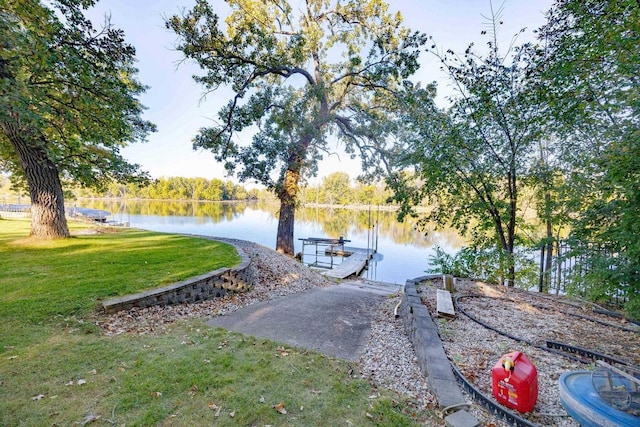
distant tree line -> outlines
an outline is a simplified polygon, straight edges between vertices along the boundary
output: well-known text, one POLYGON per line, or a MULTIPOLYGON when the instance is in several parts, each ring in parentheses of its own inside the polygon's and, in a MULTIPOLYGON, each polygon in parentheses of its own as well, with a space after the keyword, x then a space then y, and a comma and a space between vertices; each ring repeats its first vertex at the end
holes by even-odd
POLYGON ((369 183, 358 182, 352 183, 350 176, 344 172, 335 172, 323 178, 320 184, 315 186, 303 186, 300 195, 300 200, 302 204, 343 205, 368 205, 377 206, 387 204, 392 195, 391 191, 387 190, 385 182, 369 183))
MULTIPOLYGON (((75 187, 67 190, 68 195, 74 198, 112 198, 135 199, 169 200, 212 201, 248 201, 252 200, 271 201, 276 201, 272 192, 266 189, 248 189, 229 180, 198 178, 172 177, 164 177, 151 181, 146 185, 131 183, 126 184, 115 182, 108 183, 102 191, 91 188, 75 187)), ((371 183, 354 182, 348 173, 337 172, 324 177, 320 184, 302 187, 300 204, 339 205, 343 206, 352 205, 367 205, 378 206, 387 204, 392 194, 383 182, 371 183)), ((9 177, 0 176, 0 195, 19 195, 16 191, 12 190, 9 177)))
MULTIPOLYGON (((210 180, 203 178, 165 177, 152 181, 147 186, 142 186, 131 183, 125 184, 114 182, 108 185, 104 191, 98 191, 87 188, 75 188, 71 192, 75 198, 114 198, 137 199, 169 200, 218 201, 239 201, 252 200, 275 201, 273 193, 265 189, 248 189, 229 180, 225 181, 215 178, 210 180)), ((339 205, 343 206, 352 205, 370 205, 374 206, 385 205, 392 194, 383 182, 373 183, 353 182, 349 174, 342 172, 337 172, 324 177, 319 185, 302 187, 300 204, 339 205)))
POLYGON ((225 181, 215 178, 210 180, 203 178, 163 177, 152 181, 147 185, 141 186, 134 184, 125 184, 114 182, 108 185, 104 191, 98 191, 86 188, 78 188, 73 190, 73 194, 77 197, 117 198, 140 199, 173 200, 223 201, 258 199, 259 190, 249 190, 229 180, 225 181))

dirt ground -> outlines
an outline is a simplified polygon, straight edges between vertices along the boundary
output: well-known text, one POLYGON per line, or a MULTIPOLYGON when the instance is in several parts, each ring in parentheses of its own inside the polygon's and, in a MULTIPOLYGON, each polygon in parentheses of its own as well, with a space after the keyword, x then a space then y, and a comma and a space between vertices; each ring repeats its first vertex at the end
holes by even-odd
MULTIPOLYGON (((640 326, 630 322, 594 311, 598 306, 560 296, 555 296, 490 285, 466 279, 457 279, 453 296, 457 303, 456 317, 452 319, 442 317, 437 319, 440 337, 448 357, 465 376, 469 380, 486 395, 492 397, 491 370, 501 356, 512 351, 522 351, 537 368, 539 391, 537 402, 532 412, 520 416, 540 426, 578 426, 561 405, 559 397, 559 378, 562 373, 575 370, 592 369, 596 367, 594 360, 579 361, 543 350, 537 347, 547 347, 548 340, 586 349, 624 361, 636 367, 640 366, 640 326), (490 328, 496 329, 522 341, 515 340, 498 333, 490 328), (480 323, 473 320, 463 312, 477 319, 480 323)), ((441 280, 435 279, 418 287, 424 303, 436 317, 436 289, 443 288, 441 280)), ((489 425, 499 425, 498 421, 484 424, 489 425)))

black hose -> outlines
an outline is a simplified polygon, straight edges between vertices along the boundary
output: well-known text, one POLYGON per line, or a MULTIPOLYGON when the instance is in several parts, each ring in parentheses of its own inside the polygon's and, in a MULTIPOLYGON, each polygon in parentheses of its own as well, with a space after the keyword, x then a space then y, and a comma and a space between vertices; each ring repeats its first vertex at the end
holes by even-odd
MULTIPOLYGON (((510 334, 485 323, 465 311, 460 305, 459 300, 466 298, 489 298, 510 300, 506 298, 495 298, 482 295, 458 295, 455 300, 457 310, 473 321, 488 329, 517 342, 523 343, 535 348, 557 355, 567 358, 580 363, 587 364, 591 362, 571 354, 556 350, 562 346, 549 347, 537 344, 525 339, 510 334)), ((574 352, 583 356, 588 357, 592 360, 605 360, 601 357, 606 357, 610 360, 614 360, 613 358, 586 350, 581 348, 582 352, 574 352)), ((573 347, 567 344, 562 344, 566 348, 573 347)), ((624 365, 629 365, 625 361, 624 365)))

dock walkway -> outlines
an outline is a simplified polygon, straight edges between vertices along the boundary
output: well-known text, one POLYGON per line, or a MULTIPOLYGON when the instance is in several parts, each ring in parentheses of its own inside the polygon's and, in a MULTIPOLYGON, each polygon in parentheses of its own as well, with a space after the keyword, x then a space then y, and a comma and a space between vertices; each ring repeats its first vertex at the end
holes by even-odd
POLYGON ((344 279, 352 275, 358 276, 362 272, 373 255, 373 251, 361 248, 345 247, 343 252, 351 254, 343 260, 341 264, 337 265, 333 269, 322 272, 325 276, 338 279, 344 279))

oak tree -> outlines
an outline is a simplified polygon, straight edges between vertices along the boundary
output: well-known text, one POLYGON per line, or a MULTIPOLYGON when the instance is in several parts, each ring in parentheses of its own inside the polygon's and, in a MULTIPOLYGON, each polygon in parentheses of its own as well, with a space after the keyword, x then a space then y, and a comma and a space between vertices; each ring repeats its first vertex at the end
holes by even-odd
POLYGON ((123 32, 113 28, 107 20, 102 28, 96 29, 84 15, 84 11, 94 4, 95 0, 57 0, 46 3, 49 7, 36 0, 1 0, 0 9, 0 168, 9 171, 15 184, 27 185, 31 201, 31 235, 40 238, 57 238, 70 236, 65 216, 62 183, 67 179, 86 186, 100 186, 113 179, 120 181, 144 180, 146 176, 137 165, 129 164, 119 153, 120 148, 131 142, 143 139, 155 126, 141 118, 143 107, 136 97, 146 89, 135 78, 135 49, 125 42, 123 32))
POLYGON ((330 141, 341 141, 349 154, 360 154, 365 167, 378 164, 373 160, 384 147, 386 134, 384 124, 394 96, 403 81, 416 71, 420 45, 424 42, 424 37, 403 27, 400 14, 389 13, 387 4, 381 0, 348 1, 342 0, 306 0, 294 4, 284 0, 226 0, 230 12, 223 23, 205 0, 199 0, 194 8, 180 16, 172 16, 166 24, 180 36, 179 48, 187 58, 196 61, 205 73, 194 78, 210 93, 224 86, 234 92, 227 105, 218 112, 219 124, 201 130, 194 140, 194 147, 208 149, 242 180, 256 180, 274 191, 281 202, 276 247, 279 252, 294 255, 293 235, 294 217, 301 177, 316 173, 318 160, 331 151, 330 141), (250 142, 241 140, 248 134, 237 135, 244 130, 254 132, 250 142))

